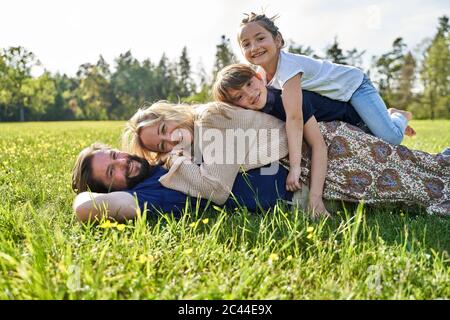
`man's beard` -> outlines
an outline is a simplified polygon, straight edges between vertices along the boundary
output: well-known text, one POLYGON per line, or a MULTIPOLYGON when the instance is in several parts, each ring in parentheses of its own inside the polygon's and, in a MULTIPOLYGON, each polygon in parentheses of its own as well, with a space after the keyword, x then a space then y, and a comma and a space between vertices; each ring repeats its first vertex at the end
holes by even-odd
POLYGON ((131 189, 132 188, 153 174, 154 167, 149 164, 147 160, 138 156, 134 155, 129 155, 127 161, 128 167, 127 165, 126 179, 127 189, 131 189), (130 173, 129 171, 130 167, 130 163, 134 161, 140 163, 140 169, 137 175, 133 177, 129 177, 130 173))

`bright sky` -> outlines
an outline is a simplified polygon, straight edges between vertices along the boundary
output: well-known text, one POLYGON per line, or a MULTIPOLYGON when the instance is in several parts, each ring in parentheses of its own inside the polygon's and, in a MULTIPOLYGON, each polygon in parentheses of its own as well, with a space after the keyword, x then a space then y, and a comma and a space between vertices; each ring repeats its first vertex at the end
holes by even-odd
POLYGON ((113 66, 113 59, 129 49, 138 60, 149 58, 156 64, 164 51, 171 61, 179 58, 183 46, 187 46, 193 71, 197 70, 200 61, 209 72, 213 65, 216 48, 222 34, 230 38, 235 53, 244 61, 236 41, 237 30, 244 13, 264 10, 269 15, 280 14, 277 24, 285 39, 311 47, 320 54, 337 36, 342 48, 346 50, 355 47, 361 50, 368 50, 365 56, 367 64, 372 55, 378 55, 388 51, 395 37, 402 36, 410 49, 414 49, 422 40, 435 34, 439 17, 445 14, 450 15, 450 0, 401 0, 397 1, 377 0, 276 0, 269 1, 233 0, 87 0, 2 0, 0 20, 0 48, 20 45, 35 53, 47 70, 75 75, 79 65, 87 62, 96 63, 100 54, 113 66))

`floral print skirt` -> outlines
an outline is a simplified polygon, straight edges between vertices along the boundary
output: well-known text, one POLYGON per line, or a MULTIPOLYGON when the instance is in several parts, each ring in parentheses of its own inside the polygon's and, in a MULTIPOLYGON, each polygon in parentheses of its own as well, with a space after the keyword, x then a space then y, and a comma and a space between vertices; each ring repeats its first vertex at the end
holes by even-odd
MULTIPOLYGON (((450 215, 450 156, 442 154, 432 154, 415 150, 411 150, 402 145, 394 146, 376 137, 364 133, 361 129, 343 122, 333 121, 334 122, 319 123, 321 132, 328 147, 328 166, 323 195, 324 199, 349 201, 353 202, 362 201, 368 204, 399 203, 416 206, 424 207, 429 214, 450 215)), ((311 149, 304 144, 302 159, 302 182, 309 186, 311 159, 311 149)), ((288 165, 286 157, 281 163, 288 165)))

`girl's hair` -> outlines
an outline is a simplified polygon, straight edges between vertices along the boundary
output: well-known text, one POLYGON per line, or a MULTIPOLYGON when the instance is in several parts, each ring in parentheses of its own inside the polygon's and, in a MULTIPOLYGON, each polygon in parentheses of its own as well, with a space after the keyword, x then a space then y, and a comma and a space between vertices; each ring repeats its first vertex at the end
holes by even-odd
MULTIPOLYGON (((276 15, 270 18, 268 17, 264 14, 257 14, 253 12, 249 13, 251 14, 245 14, 246 16, 241 22, 241 27, 246 25, 252 22, 256 22, 257 23, 262 27, 271 33, 275 40, 275 38, 280 35, 282 47, 284 47, 285 43, 285 42, 282 35, 279 30, 279 28, 275 25, 274 21, 280 16, 276 15)), ((238 43, 240 43, 239 39, 239 35, 238 38, 238 43)))
POLYGON ((122 146, 124 150, 147 159, 152 165, 161 164, 163 158, 165 158, 166 154, 158 152, 152 152, 145 148, 140 138, 140 134, 143 128, 159 123, 161 121, 175 121, 180 124, 176 128, 184 128, 190 131, 193 136, 194 124, 194 110, 192 106, 185 104, 174 104, 163 101, 159 101, 151 105, 144 103, 126 124, 122 136, 122 146))
POLYGON ((238 90, 242 88, 253 76, 256 76, 256 72, 251 66, 244 64, 234 64, 227 66, 218 72, 215 83, 214 82, 212 90, 213 98, 217 101, 225 102, 233 104, 233 100, 229 92, 230 89, 238 90))

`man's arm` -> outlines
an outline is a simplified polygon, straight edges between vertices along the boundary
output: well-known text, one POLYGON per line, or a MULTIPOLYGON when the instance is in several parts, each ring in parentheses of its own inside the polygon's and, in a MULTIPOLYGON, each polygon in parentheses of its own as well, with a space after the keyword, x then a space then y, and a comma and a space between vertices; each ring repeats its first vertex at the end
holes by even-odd
POLYGON ((136 218, 137 208, 137 204, 133 196, 127 192, 117 191, 119 192, 103 193, 97 193, 85 192, 78 194, 74 200, 73 208, 79 221, 83 222, 91 220, 100 220, 104 216, 110 219, 121 222, 125 220, 136 218))

